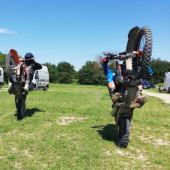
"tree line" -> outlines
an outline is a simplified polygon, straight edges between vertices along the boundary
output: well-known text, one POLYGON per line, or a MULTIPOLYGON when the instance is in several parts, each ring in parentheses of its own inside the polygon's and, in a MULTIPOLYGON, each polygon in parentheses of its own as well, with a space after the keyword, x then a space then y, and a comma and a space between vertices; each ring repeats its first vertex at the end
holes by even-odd
MULTIPOLYGON (((101 66, 100 62, 96 61, 87 61, 80 69, 80 70, 76 72, 74 69, 74 66, 69 63, 65 62, 62 62, 57 65, 57 66, 53 64, 47 63, 44 64, 48 67, 50 75, 50 82, 68 83, 72 83, 74 80, 78 82, 79 84, 94 85, 104 85, 105 83, 105 77, 102 66, 101 66)), ((170 62, 165 60, 161 60, 160 58, 156 59, 152 59, 150 65, 153 70, 154 74, 153 76, 147 76, 146 79, 147 79, 151 82, 156 83, 154 84, 161 83, 164 81, 165 72, 170 72, 170 62)), ((114 67, 113 63, 111 63, 110 66, 113 70, 114 67)))
POLYGON ((88 85, 92 84, 96 85, 100 85, 104 84, 105 80, 105 79, 102 68, 101 67, 96 61, 87 61, 83 67, 78 71, 75 71, 74 66, 67 62, 61 62, 57 65, 49 63, 45 63, 44 66, 45 64, 48 68, 50 77, 50 82, 57 83, 55 82, 62 83, 71 83, 74 81, 75 81, 81 84, 88 84, 88 85))
MULTIPOLYGON (((88 61, 81 67, 79 71, 75 70, 73 65, 65 61, 64 61, 57 64, 47 63, 42 64, 47 66, 49 71, 49 81, 53 83, 65 83, 67 84, 72 83, 75 81, 79 83, 79 84, 96 85, 104 85, 105 83, 105 76, 103 72, 103 69, 99 61, 88 61)), ((161 60, 160 58, 156 59, 152 59, 152 60, 150 64, 154 71, 154 75, 146 78, 155 83, 159 83, 163 82, 164 78, 165 72, 170 72, 170 62, 165 60, 161 60)), ((0 66, 5 69, 5 54, 0 53, 0 66)), ((6 83, 7 81, 7 75, 5 70, 4 72, 4 76, 6 83)), ((112 63, 110 67, 113 67, 112 63)))

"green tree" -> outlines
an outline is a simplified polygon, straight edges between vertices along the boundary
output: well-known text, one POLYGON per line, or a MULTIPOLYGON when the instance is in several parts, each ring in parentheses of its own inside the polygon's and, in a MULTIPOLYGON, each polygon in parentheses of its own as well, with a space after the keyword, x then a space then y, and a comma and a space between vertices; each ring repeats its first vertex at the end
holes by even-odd
POLYGON ((158 83, 163 82, 165 74, 165 72, 170 72, 170 62, 163 60, 162 61, 159 57, 158 59, 154 59, 151 61, 151 65, 154 71, 154 75, 152 77, 148 78, 156 83, 158 83))
POLYGON ((48 69, 49 73, 49 81, 54 83, 58 81, 58 75, 57 66, 54 64, 48 63, 43 64, 46 65, 48 69))
POLYGON ((67 62, 63 61, 64 62, 60 62, 57 66, 56 68, 58 72, 58 82, 61 83, 71 83, 73 82, 73 78, 75 78, 76 72, 74 69, 74 66, 67 62))
POLYGON ((79 70, 78 77, 78 82, 81 84, 88 84, 97 85, 101 85, 105 84, 105 77, 103 73, 103 69, 101 67, 98 62, 94 61, 87 61, 85 65, 79 70))
POLYGON ((61 83, 68 84, 73 82, 71 74, 66 72, 58 72, 58 82, 61 83))
POLYGON ((75 73, 74 66, 67 62, 63 61, 63 62, 58 63, 57 68, 58 72, 63 72, 70 73, 72 75, 76 74, 75 73))

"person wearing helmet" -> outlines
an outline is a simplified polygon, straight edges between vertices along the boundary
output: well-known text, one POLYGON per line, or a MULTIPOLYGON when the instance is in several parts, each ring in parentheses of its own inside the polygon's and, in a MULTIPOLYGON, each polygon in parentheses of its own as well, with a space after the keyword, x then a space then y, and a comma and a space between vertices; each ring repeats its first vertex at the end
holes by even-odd
MULTIPOLYGON (((30 84, 33 78, 33 77, 35 70, 41 69, 42 68, 41 64, 40 64, 36 62, 35 63, 35 59, 32 53, 26 53, 24 57, 24 60, 20 58, 16 51, 12 49, 10 51, 10 55, 11 55, 16 65, 19 67, 22 65, 23 69, 22 76, 23 74, 23 80, 25 80, 25 82, 24 91, 27 92, 29 91, 30 84)), ((13 83, 9 82, 8 93, 11 94, 13 93, 12 84, 13 83)))
POLYGON ((101 60, 103 67, 104 73, 106 77, 107 85, 109 93, 113 103, 113 105, 121 99, 121 97, 120 93, 119 93, 117 88, 116 87, 115 82, 116 78, 116 74, 110 69, 108 65, 109 60, 108 58, 105 58, 101 59, 101 60))
POLYGON ((37 70, 42 69, 42 65, 36 62, 35 61, 34 55, 31 53, 29 52, 25 54, 24 58, 25 78, 25 84, 24 89, 25 91, 29 91, 29 87, 31 82, 32 81, 35 70, 37 70))
MULTIPOLYGON (((101 62, 103 66, 104 73, 106 77, 108 90, 113 103, 112 107, 114 106, 116 102, 120 102, 122 97, 120 93, 119 92, 119 85, 115 83, 117 79, 119 82, 123 81, 123 79, 121 75, 121 63, 118 59, 116 62, 117 62, 117 72, 116 74, 110 69, 108 65, 109 59, 106 57, 101 59, 101 62)), ((138 91, 136 99, 133 101, 130 107, 133 108, 137 108, 142 106, 147 100, 147 96, 143 95, 142 94, 142 85, 139 85, 138 87, 138 91)), ((149 65, 146 69, 147 75, 148 73, 151 77, 154 73, 151 67, 149 65)))

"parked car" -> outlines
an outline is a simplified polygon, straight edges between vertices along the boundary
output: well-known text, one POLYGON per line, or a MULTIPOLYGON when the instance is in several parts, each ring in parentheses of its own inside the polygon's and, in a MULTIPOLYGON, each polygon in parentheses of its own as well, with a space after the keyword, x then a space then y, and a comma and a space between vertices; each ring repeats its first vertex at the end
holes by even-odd
POLYGON ((147 80, 142 80, 142 85, 144 89, 152 88, 156 88, 155 87, 154 83, 152 83, 147 80))
POLYGON ((42 66, 42 69, 38 70, 35 71, 32 82, 30 86, 30 89, 35 90, 41 89, 46 90, 48 89, 49 85, 49 74, 47 66, 42 66))
POLYGON ((166 92, 170 93, 170 72, 166 72, 165 75, 164 79, 164 83, 163 86, 159 86, 159 90, 160 92, 164 91, 168 91, 166 92))
POLYGON ((4 81, 4 73, 3 68, 0 67, 0 85, 3 85, 4 81))

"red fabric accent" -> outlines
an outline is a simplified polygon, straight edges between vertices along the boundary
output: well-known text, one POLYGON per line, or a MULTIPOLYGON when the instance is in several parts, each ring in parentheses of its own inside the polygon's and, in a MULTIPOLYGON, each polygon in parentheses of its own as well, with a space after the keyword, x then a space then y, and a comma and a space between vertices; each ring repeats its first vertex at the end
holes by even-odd
POLYGON ((20 63, 20 58, 16 50, 12 49, 11 48, 9 52, 14 61, 16 65, 20 63))

